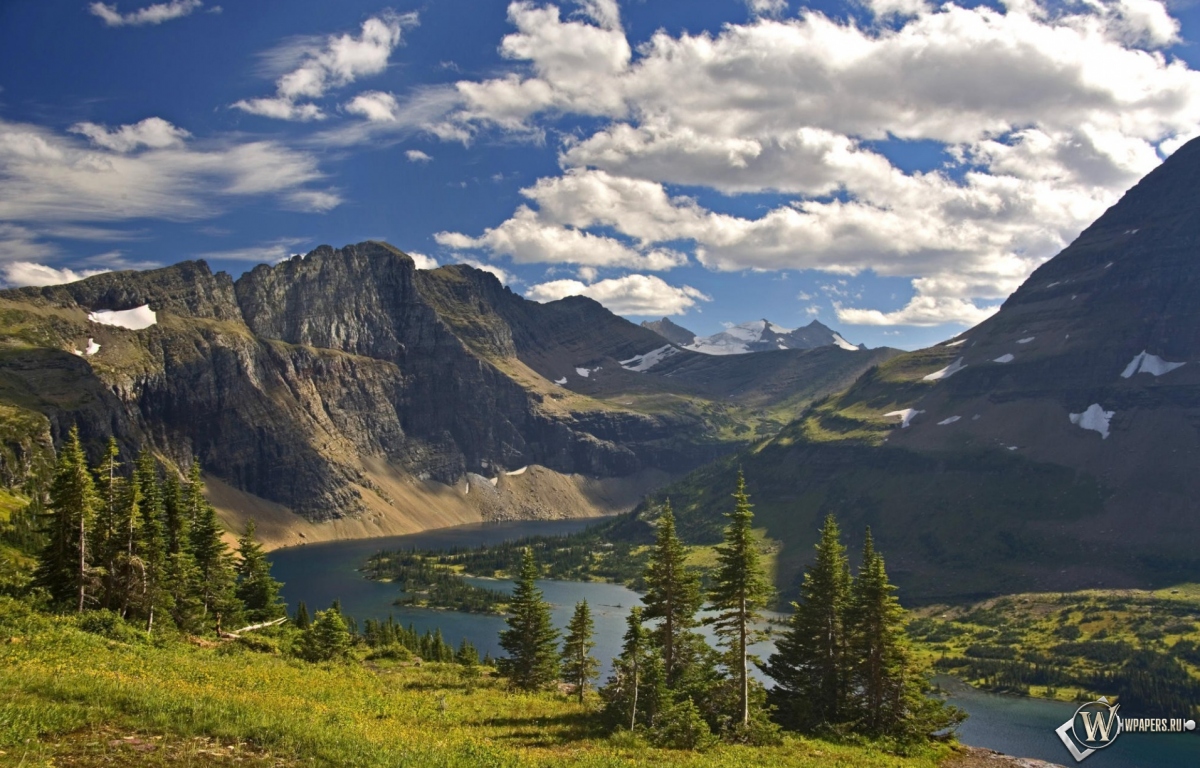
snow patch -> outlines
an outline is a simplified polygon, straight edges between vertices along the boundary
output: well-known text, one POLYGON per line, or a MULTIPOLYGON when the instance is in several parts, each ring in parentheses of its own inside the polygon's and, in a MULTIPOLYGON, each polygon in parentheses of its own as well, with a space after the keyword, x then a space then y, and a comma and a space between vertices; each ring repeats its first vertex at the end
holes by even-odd
POLYGON ((1032 336, 1021 339, 1016 342, 1019 344, 1026 344, 1032 342, 1036 337, 1032 336))
POLYGON ((151 311, 148 304, 133 309, 116 311, 104 310, 93 312, 88 315, 88 320, 96 323, 134 330, 141 330, 157 324, 156 312, 151 311))
POLYGON ((1060 284, 1061 284, 1062 281, 1056 281, 1051 283, 1046 286, 1047 289, 1052 288, 1060 284))
POLYGON ((492 478, 487 479, 494 488, 498 485, 498 480, 497 476, 492 478))
POLYGON ((567 384, 567 379, 565 376, 553 382, 553 383, 560 386, 567 384))
POLYGON ((836 332, 833 335, 833 341, 835 345, 845 350, 852 351, 860 351, 859 347, 848 342, 836 332))
POLYGON ((644 372, 652 368, 663 360, 678 353, 678 348, 669 344, 648 352, 620 362, 621 366, 629 371, 644 372))
POLYGON ((963 358, 960 357, 948 366, 940 370, 922 377, 923 381, 934 381, 946 379, 966 367, 967 367, 963 362, 963 358))
POLYGON ((524 466, 520 468, 512 471, 504 472, 508 476, 519 476, 524 474, 527 470, 529 466, 524 466))
POLYGON ((976 414, 972 416, 972 420, 975 421, 979 420, 982 416, 980 414, 976 414))
POLYGON ((1007 446, 1007 450, 1012 451, 1018 450, 1018 446, 1007 446))
POLYGON ((993 360, 993 362, 1000 363, 1006 363, 1010 362, 1014 360, 1014 355, 1010 353, 1001 356, 993 360))
POLYGON ((964 338, 956 341, 946 343, 946 344, 942 345, 946 347, 951 347, 958 346, 963 344, 968 340, 964 338))
POLYGON ((901 428, 908 428, 913 418, 917 415, 925 412, 922 410, 918 410, 911 408, 906 408, 908 409, 898 410, 884 414, 885 417, 898 416, 901 418, 901 428))
POLYGON ((939 426, 943 426, 951 424, 958 421, 962 418, 958 415, 954 415, 937 423, 939 426))
POLYGON ((591 372, 589 369, 581 367, 576 367, 575 371, 579 376, 584 378, 588 378, 591 372))
POLYGON ((91 338, 89 338, 87 347, 85 351, 85 355, 92 356, 96 354, 100 351, 101 345, 97 343, 91 338))
POLYGON ((1127 379, 1138 373, 1148 373, 1157 377, 1163 375, 1184 365, 1184 362, 1168 362, 1155 355, 1149 354, 1145 351, 1135 356, 1122 372, 1121 377, 1127 379))
POLYGON ((1106 411, 1098 404, 1093 403, 1082 413, 1075 413, 1069 414, 1070 422, 1086 430, 1097 431, 1105 440, 1109 435, 1109 427, 1111 418, 1115 415, 1115 411, 1106 411))

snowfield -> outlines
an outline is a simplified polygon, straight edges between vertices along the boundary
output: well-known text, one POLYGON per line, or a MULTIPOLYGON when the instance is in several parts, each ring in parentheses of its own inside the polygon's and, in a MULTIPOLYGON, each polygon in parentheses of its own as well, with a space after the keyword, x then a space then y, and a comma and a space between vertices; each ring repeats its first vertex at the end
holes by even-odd
POLYGON ((88 320, 95 323, 133 330, 141 330, 157 324, 156 313, 149 308, 148 304, 133 309, 116 311, 110 310, 104 310, 93 312, 88 315, 88 320))
POLYGON ((1000 363, 1006 363, 1010 362, 1014 359, 1014 355, 1010 354, 1005 354, 993 360, 993 362, 1000 363))
POLYGON ((1157 356, 1144 351, 1134 357, 1121 374, 1121 377, 1127 379, 1138 373, 1148 373, 1157 377, 1183 366, 1185 362, 1168 362, 1157 356))
POLYGON ((907 409, 899 410, 884 414, 885 417, 898 416, 901 418, 901 428, 908 428, 913 418, 917 415, 924 412, 923 410, 919 410, 908 408, 907 409))
POLYGON ((966 367, 967 367, 963 362, 963 358, 960 357, 946 367, 940 370, 922 377, 923 381, 934 381, 946 379, 966 367))
POLYGON ((1109 436, 1109 427, 1111 418, 1115 415, 1116 411, 1106 411, 1098 404, 1093 403, 1082 413, 1069 415, 1070 422, 1084 429, 1099 432, 1104 440, 1109 436))
POLYGON ((949 425, 958 421, 962 418, 958 415, 954 415, 945 419, 936 423, 941 426, 949 425))
POLYGON ((629 371, 642 372, 648 371, 663 360, 679 353, 679 348, 669 344, 651 351, 620 362, 621 366, 629 371))

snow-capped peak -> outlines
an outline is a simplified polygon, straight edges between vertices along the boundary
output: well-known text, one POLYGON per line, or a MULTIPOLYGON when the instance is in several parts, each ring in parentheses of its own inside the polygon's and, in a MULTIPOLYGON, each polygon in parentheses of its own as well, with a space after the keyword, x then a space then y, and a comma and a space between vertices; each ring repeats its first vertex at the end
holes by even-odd
POLYGON ((724 355, 792 349, 809 349, 830 345, 854 352, 861 349, 846 340, 838 333, 814 320, 809 325, 796 329, 779 326, 765 319, 761 319, 728 327, 723 331, 708 337, 697 337, 693 343, 686 345, 685 349, 706 354, 724 355))

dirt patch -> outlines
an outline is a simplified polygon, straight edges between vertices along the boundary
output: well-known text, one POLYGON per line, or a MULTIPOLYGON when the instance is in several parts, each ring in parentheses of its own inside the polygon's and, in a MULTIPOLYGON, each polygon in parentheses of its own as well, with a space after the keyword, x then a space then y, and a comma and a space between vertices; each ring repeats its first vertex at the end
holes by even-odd
POLYGON ((941 768, 1065 768, 1058 764, 1030 758, 1021 758, 1003 754, 986 749, 965 746, 953 756, 941 764, 941 768))
MULTIPOLYGON (((39 760, 49 756, 53 765, 86 768, 105 766, 181 766, 195 768, 206 768, 210 766, 253 766, 257 768, 280 768, 301 765, 295 758, 276 755, 252 743, 225 741, 204 737, 163 736, 131 733, 105 726, 46 739, 40 745, 37 757, 31 749, 27 757, 39 760)), ((13 751, 8 756, 22 758, 13 751)))

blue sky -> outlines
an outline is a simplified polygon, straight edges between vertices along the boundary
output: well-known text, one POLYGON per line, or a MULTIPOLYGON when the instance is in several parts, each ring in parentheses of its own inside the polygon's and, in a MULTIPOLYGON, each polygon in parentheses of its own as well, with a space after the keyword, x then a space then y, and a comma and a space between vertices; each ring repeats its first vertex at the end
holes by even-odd
POLYGON ((913 348, 946 338, 985 317, 1026 277, 1182 142, 1200 133, 1200 15, 1195 6, 1146 0, 946 5, 910 0, 800 5, 779 0, 620 0, 394 3, 310 0, 218 4, 196 0, 99 2, 10 0, 0 3, 0 277, 9 285, 58 282, 101 270, 162 265, 197 257, 234 274, 317 246, 383 238, 432 265, 468 261, 493 269, 517 292, 542 301, 582 292, 635 320, 666 315, 703 335, 760 316, 789 327, 820 319, 856 342, 913 348))

